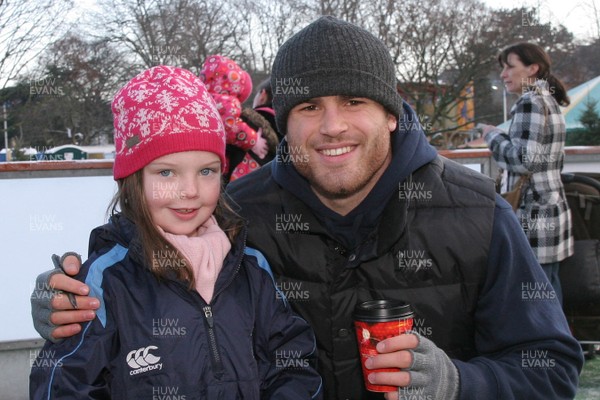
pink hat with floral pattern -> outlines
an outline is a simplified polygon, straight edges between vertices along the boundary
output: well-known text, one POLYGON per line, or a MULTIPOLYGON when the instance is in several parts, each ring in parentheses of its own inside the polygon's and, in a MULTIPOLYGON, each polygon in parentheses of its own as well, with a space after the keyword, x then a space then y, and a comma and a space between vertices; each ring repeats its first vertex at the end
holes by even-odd
POLYGON ((225 163, 225 133, 221 118, 213 99, 200 79, 190 71, 170 66, 156 66, 145 71, 136 76, 117 92, 112 102, 112 110, 114 118, 114 137, 116 152, 113 173, 115 181, 128 176, 141 169, 157 158, 168 154, 187 151, 208 151, 218 155, 223 167, 225 163))
POLYGON ((232 60, 227 57, 219 55, 212 55, 207 57, 202 67, 200 76, 210 93, 231 95, 236 97, 242 103, 249 97, 252 91, 252 81, 250 75, 232 60))

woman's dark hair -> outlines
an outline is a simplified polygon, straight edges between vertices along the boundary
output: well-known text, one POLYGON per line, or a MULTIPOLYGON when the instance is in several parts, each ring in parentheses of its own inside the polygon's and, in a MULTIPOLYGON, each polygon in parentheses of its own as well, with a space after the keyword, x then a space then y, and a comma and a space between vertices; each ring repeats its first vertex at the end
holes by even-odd
MULTIPOLYGON (((145 264, 149 266, 152 273, 160 280, 174 273, 176 277, 188 283, 191 290, 195 284, 194 276, 189 262, 181 253, 174 248, 160 232, 153 221, 145 198, 143 180, 143 170, 140 170, 118 181, 118 189, 109 206, 108 211, 112 216, 119 213, 133 222, 136 226, 145 264)), ((222 190, 214 214, 218 224, 232 242, 240 231, 243 225, 241 217, 227 204, 222 190)))
POLYGON ((520 61, 526 66, 537 64, 539 67, 536 77, 538 79, 547 80, 550 92, 560 106, 568 106, 570 101, 563 83, 555 76, 550 71, 551 61, 547 53, 539 46, 535 44, 526 42, 520 42, 509 46, 502 50, 498 57, 498 62, 502 68, 504 64, 508 64, 508 56, 512 53, 519 57, 520 61))

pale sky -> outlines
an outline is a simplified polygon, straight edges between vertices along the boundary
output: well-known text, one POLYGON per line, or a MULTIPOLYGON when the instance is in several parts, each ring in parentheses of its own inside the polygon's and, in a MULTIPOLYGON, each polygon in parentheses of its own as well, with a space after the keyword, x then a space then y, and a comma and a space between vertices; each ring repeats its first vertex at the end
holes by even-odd
MULTIPOLYGON (((594 35, 594 31, 595 22, 593 5, 595 2, 597 12, 600 12, 600 0, 504 0, 500 1, 496 0, 482 0, 492 8, 504 8, 533 7, 543 22, 551 21, 557 24, 561 24, 568 28, 578 39, 586 39, 594 35)), ((599 13, 596 18, 600 18, 599 13)))
MULTIPOLYGON (((595 30, 594 27, 595 24, 593 4, 595 3, 598 15, 596 18, 600 20, 600 0, 480 0, 492 8, 514 8, 526 6, 534 8, 544 22, 551 20, 555 23, 559 23, 565 26, 579 39, 586 39, 594 35, 595 30)), ((97 9, 96 0, 79 0, 75 3, 76 8, 72 13, 74 19, 78 19, 82 16, 88 15, 92 9, 97 9)))

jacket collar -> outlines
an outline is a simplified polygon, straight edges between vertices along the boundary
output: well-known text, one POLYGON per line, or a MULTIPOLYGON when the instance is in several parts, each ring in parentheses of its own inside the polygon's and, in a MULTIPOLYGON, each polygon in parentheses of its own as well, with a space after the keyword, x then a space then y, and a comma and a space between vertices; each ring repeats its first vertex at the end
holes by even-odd
MULTIPOLYGON (((124 247, 128 248, 128 256, 135 262, 143 265, 142 249, 136 226, 132 221, 120 214, 116 214, 110 217, 109 223, 93 230, 90 237, 89 247, 89 254, 102 249, 109 245, 111 246, 117 243, 124 247)), ((215 286, 215 295, 231 280, 238 270, 243 258, 246 245, 247 229, 246 225, 244 225, 235 240, 223 263, 223 268, 220 273, 215 286)))

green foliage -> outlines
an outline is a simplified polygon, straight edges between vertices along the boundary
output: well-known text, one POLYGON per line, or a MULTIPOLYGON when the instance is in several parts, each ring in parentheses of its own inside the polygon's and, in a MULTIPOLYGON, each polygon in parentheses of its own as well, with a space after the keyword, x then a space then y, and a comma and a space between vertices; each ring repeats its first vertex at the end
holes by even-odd
POLYGON ((586 107, 580 118, 580 121, 584 127, 570 131, 567 136, 566 145, 569 146, 593 146, 600 145, 600 116, 596 109, 597 101, 586 101, 586 107))
POLYGON ((586 361, 581 374, 577 396, 576 395, 575 400, 591 400, 600 398, 600 357, 596 356, 596 358, 586 361))
POLYGON ((31 157, 25 154, 25 152, 20 141, 18 140, 14 140, 14 144, 13 149, 11 155, 11 161, 31 161, 31 157))
POLYGON ((112 137, 112 116, 110 110, 110 98, 118 88, 119 64, 119 53, 115 52, 106 41, 88 41, 76 36, 69 36, 52 44, 50 52, 39 59, 43 69, 34 76, 23 76, 16 87, 4 89, 4 95, 11 103, 9 126, 9 137, 15 137, 22 141, 24 147, 46 148, 73 143, 73 139, 66 134, 70 128, 73 134, 80 132, 83 136, 82 144, 90 144, 102 137, 112 137))
POLYGON ((591 100, 586 102, 586 107, 580 118, 580 121, 588 131, 597 132, 600 130, 600 116, 597 111, 596 108, 598 101, 591 100))

